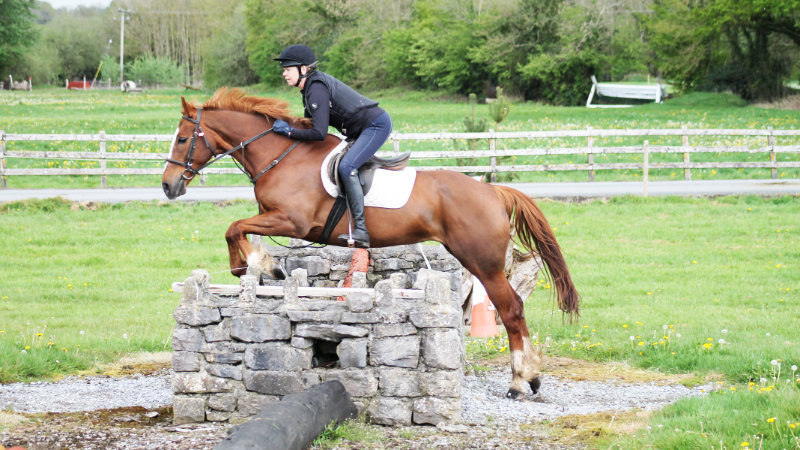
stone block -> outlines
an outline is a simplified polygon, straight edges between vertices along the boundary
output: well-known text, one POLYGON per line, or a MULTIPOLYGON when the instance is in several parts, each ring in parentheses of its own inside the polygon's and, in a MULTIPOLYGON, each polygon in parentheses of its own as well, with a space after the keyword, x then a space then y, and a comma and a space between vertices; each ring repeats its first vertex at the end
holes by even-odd
POLYGON ((173 338, 172 345, 173 351, 182 351, 197 352, 201 350, 204 343, 204 339, 200 330, 189 328, 176 328, 173 332, 173 338))
POLYGON ((381 323, 399 323, 408 321, 409 315, 405 310, 395 307, 377 307, 373 309, 373 312, 377 314, 380 319, 381 323))
POLYGON ((304 372, 262 371, 244 370, 243 377, 244 384, 247 390, 263 394, 282 396, 301 391, 320 382, 320 378, 318 374, 308 371, 304 372))
POLYGON ((224 341, 204 344, 201 351, 204 353, 206 361, 210 363, 229 364, 235 364, 243 361, 244 353, 246 346, 245 344, 236 342, 224 341))
POLYGON ((418 374, 415 370, 407 369, 391 369, 387 368, 378 370, 380 380, 379 384, 381 395, 391 397, 416 397, 421 395, 421 392, 418 374))
POLYGON ((375 303, 378 307, 387 308, 391 308, 395 306, 395 301, 393 293, 393 285, 392 281, 388 280, 383 280, 376 283, 375 288, 375 303))
POLYGON ((377 314, 373 313, 360 313, 344 312, 340 318, 340 322, 346 324, 369 324, 376 323, 380 322, 380 318, 377 314))
POLYGON ((416 328, 457 328, 461 322, 462 313, 450 307, 440 306, 433 306, 414 310, 409 313, 409 320, 416 328))
POLYGON ((288 320, 277 315, 264 315, 246 314, 240 317, 235 317, 231 319, 231 337, 238 340, 246 342, 263 342, 273 340, 285 340, 291 338, 291 325, 288 320))
POLYGON ((370 311, 373 307, 373 300, 371 296, 367 293, 351 293, 346 296, 346 304, 349 310, 354 313, 362 313, 370 311))
POLYGON ((441 423, 457 423, 461 421, 462 402, 460 398, 444 399, 433 397, 425 397, 414 400, 413 405, 413 422, 416 424, 426 424, 437 425, 441 423))
POLYGON ((343 312, 337 310, 327 311, 328 310, 318 311, 294 310, 287 310, 286 312, 290 321, 295 322, 338 322, 343 312))
POLYGON ((460 370, 447 371, 441 370, 439 371, 418 373, 420 391, 421 395, 426 396, 460 398, 463 375, 460 370))
POLYGON ((309 287, 308 276, 308 272, 303 268, 298 268, 291 271, 291 277, 297 280, 298 287, 309 287))
POLYGON ((372 402, 367 409, 367 413, 373 423, 391 426, 406 426, 411 425, 412 412, 410 400, 387 397, 380 397, 372 402))
POLYGON ((370 397, 378 394, 379 381, 372 369, 331 369, 319 371, 323 381, 337 380, 342 383, 349 394, 354 397, 370 397))
POLYGON ((404 273, 393 273, 390 277, 391 284, 394 289, 406 289, 408 285, 408 276, 404 273))
POLYGON ((461 367, 461 337, 458 331, 454 329, 435 329, 424 329, 422 337, 422 352, 424 364, 429 368, 448 369, 457 369, 461 367))
POLYGON ((397 258, 389 258, 385 259, 375 260, 374 266, 373 270, 377 272, 392 271, 397 271, 411 269, 413 268, 413 264, 409 261, 397 258))
POLYGON ((366 272, 354 271, 352 274, 352 288, 368 288, 367 280, 367 276, 366 272))
POLYGON ((206 371, 210 374, 217 377, 234 379, 235 380, 242 380, 242 369, 240 365, 220 364, 208 364, 206 367, 206 371))
POLYGON ((369 332, 367 328, 338 324, 340 325, 317 323, 301 323, 295 326, 295 336, 339 342, 342 338, 353 337, 365 337, 369 332))
POLYGON ((195 352, 176 351, 172 353, 172 367, 174 372, 199 372, 203 365, 203 354, 195 352))
POLYGON ((336 352, 339 358, 339 363, 340 367, 345 368, 355 367, 356 368, 363 368, 367 366, 367 339, 343 339, 336 348, 336 352))
POLYGON ((418 336, 404 336, 398 337, 375 339, 371 342, 369 347, 370 359, 370 365, 376 366, 383 365, 397 367, 416 368, 419 362, 419 358, 420 340, 418 336))
POLYGON ((174 310, 173 315, 175 319, 178 323, 193 326, 201 326, 219 322, 222 319, 218 308, 215 307, 201 306, 194 304, 187 305, 181 304, 174 310))
POLYGON ((253 266, 247 267, 246 275, 240 276, 240 285, 239 304, 249 307, 252 307, 256 299, 256 289, 259 284, 259 281, 261 277, 261 270, 253 266))
POLYGON ((307 277, 312 277, 330 273, 331 267, 330 261, 319 256, 308 256, 300 258, 288 258, 285 265, 286 270, 291 273, 296 269, 301 268, 307 270, 307 277))
POLYGON ((210 422, 222 422, 227 421, 230 417, 230 413, 226 412, 219 411, 212 409, 206 409, 206 420, 210 422))
POLYGON ((230 391, 231 387, 227 380, 222 378, 216 377, 204 372, 177 372, 173 374, 172 385, 173 393, 178 394, 220 393, 230 391))
POLYGON ((417 334, 417 328, 410 323, 404 322, 405 323, 378 324, 374 325, 372 336, 374 338, 380 338, 398 336, 404 336, 417 334))
POLYGON ((231 324, 230 318, 226 318, 217 324, 204 327, 202 331, 206 342, 211 342, 226 341, 230 340, 231 324))
POLYGON ((238 412, 245 416, 255 415, 262 409, 270 404, 280 400, 279 396, 261 394, 254 392, 249 392, 245 391, 240 394, 237 400, 237 406, 238 412))
POLYGON ((245 364, 249 369, 260 370, 298 371, 311 368, 313 352, 312 348, 302 349, 294 347, 289 344, 281 342, 276 342, 249 346, 245 352, 245 364))
POLYGON ((173 424, 177 425, 189 423, 205 422, 206 399, 203 397, 177 395, 173 397, 173 424))
POLYGON ((231 393, 226 393, 224 394, 213 394, 208 397, 207 406, 212 409, 219 411, 223 411, 230 412, 235 411, 237 404, 237 398, 235 394, 231 393))
POLYGON ((301 337, 294 336, 291 340, 291 345, 296 348, 300 349, 304 349, 311 348, 314 342, 312 339, 301 337))

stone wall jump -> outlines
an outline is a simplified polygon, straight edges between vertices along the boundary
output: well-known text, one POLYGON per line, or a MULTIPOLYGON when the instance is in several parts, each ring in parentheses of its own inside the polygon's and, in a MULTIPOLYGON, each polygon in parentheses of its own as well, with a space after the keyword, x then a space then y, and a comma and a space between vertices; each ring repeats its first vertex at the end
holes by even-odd
POLYGON ((328 380, 340 380, 360 410, 372 423, 395 425, 454 423, 461 421, 461 383, 464 363, 460 266, 441 258, 428 258, 432 268, 451 269, 451 273, 417 268, 424 260, 415 250, 396 248, 371 250, 370 274, 355 273, 353 289, 331 289, 347 271, 346 253, 353 250, 329 248, 291 256, 273 252, 292 273, 280 286, 258 286, 256 276, 242 276, 240 286, 210 285, 208 272, 196 269, 182 286, 182 301, 173 313, 177 323, 173 335, 173 406, 175 423, 230 420, 253 415, 268 403, 328 380), (346 301, 334 300, 344 294, 346 301))

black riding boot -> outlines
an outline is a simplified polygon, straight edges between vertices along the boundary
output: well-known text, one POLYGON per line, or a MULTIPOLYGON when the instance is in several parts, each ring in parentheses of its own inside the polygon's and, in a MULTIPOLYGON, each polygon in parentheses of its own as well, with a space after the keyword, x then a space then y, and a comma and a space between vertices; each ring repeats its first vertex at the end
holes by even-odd
MULTIPOLYGON (((365 225, 364 212, 364 200, 363 191, 357 171, 349 175, 341 180, 343 185, 349 207, 353 220, 352 238, 356 247, 361 248, 368 248, 370 244, 369 235, 365 225)), ((351 237, 347 234, 338 235, 338 239, 347 242, 351 237)))

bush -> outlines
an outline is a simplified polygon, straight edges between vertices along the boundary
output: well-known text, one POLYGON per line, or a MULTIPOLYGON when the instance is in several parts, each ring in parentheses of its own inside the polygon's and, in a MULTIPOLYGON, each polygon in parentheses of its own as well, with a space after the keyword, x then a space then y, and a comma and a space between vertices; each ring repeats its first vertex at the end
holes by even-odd
POLYGON ((177 86, 182 80, 185 72, 184 67, 167 58, 158 58, 150 56, 146 56, 133 61, 126 69, 127 74, 126 79, 136 80, 146 85, 177 86))
POLYGON ((584 50, 578 53, 558 54, 542 54, 531 56, 526 64, 519 69, 525 84, 523 88, 527 98, 540 98, 552 104, 577 106, 583 103, 589 91, 591 75, 598 72, 601 66, 601 56, 590 50, 584 50))

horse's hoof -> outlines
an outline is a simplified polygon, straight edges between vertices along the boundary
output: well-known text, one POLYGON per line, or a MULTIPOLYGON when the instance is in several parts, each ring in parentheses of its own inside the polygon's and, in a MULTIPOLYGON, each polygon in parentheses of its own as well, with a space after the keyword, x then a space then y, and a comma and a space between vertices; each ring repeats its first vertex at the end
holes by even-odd
POLYGON ((533 394, 537 394, 541 384, 541 377, 537 377, 535 378, 529 382, 529 384, 533 393, 533 394))
POLYGON ((512 388, 510 389, 509 389, 506 395, 506 398, 514 400, 518 400, 522 398, 524 394, 520 391, 512 388))

